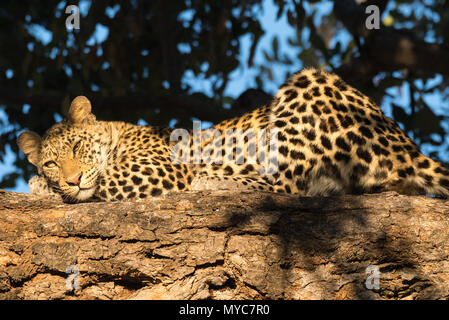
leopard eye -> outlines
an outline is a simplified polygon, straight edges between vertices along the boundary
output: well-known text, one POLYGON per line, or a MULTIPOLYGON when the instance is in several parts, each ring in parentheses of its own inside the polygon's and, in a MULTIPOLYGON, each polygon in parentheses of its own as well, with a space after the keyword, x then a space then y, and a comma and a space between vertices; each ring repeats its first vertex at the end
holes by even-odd
POLYGON ((79 152, 79 150, 81 146, 81 140, 80 140, 74 145, 73 150, 73 151, 75 154, 78 150, 79 152))
POLYGON ((53 168, 57 166, 56 162, 52 161, 46 161, 48 162, 44 163, 44 166, 48 168, 53 168))

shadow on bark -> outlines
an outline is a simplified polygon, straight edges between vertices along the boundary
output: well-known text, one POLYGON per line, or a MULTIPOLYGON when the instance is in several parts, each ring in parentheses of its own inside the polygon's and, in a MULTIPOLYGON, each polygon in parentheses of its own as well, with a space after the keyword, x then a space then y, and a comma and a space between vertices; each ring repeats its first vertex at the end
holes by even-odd
POLYGON ((0 191, 0 299, 447 299, 449 295, 449 234, 449 201, 422 197, 411 197, 390 193, 368 195, 316 198, 256 192, 211 191, 176 193, 146 201, 131 202, 66 204, 35 196, 0 191), (67 266, 75 266, 79 271, 79 289, 67 288, 67 266), (378 267, 379 287, 368 290, 366 284, 376 285, 372 275, 366 272, 368 266, 378 267))

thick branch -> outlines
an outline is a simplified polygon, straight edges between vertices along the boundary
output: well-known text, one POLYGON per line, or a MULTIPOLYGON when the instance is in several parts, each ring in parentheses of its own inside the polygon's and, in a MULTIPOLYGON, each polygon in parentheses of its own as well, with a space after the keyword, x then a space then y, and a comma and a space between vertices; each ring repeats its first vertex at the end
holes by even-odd
POLYGON ((354 36, 364 38, 363 44, 360 50, 361 56, 352 60, 350 63, 339 68, 336 72, 351 83, 357 83, 364 82, 368 79, 372 79, 373 76, 382 71, 391 71, 403 69, 407 69, 416 70, 429 75, 437 73, 449 75, 449 48, 439 44, 427 42, 421 39, 408 30, 381 26, 380 30, 368 30, 365 25, 365 21, 368 16, 365 12, 365 7, 370 4, 377 4, 381 9, 385 8, 387 1, 369 1, 361 5, 357 5, 354 0, 334 1, 335 13, 337 17, 354 36))
MULTIPOLYGON (((200 93, 195 93, 191 95, 183 94, 175 94, 160 96, 133 95, 123 96, 111 96, 105 97, 96 93, 85 93, 91 101, 95 110, 101 114, 102 111, 112 115, 115 120, 119 114, 129 115, 131 110, 133 115, 138 114, 145 118, 146 113, 149 111, 160 110, 160 112, 167 121, 174 118, 179 119, 188 119, 194 117, 204 121, 209 121, 215 123, 240 115, 245 112, 269 103, 272 97, 261 90, 249 89, 242 93, 235 101, 231 109, 225 109, 220 106, 212 99, 200 93)), ((28 90, 0 87, 0 103, 25 104, 29 104, 36 108, 43 110, 51 110, 55 112, 61 112, 62 105, 64 100, 64 95, 61 93, 45 91, 39 93, 28 90)), ((149 121, 154 120, 153 115, 149 121)))
MULTIPOLYGON (((112 114, 133 111, 133 114, 142 114, 146 111, 159 109, 168 117, 174 118, 191 117, 196 117, 206 121, 216 122, 238 114, 233 110, 227 110, 220 107, 211 99, 201 94, 191 95, 182 95, 184 94, 165 96, 142 96, 137 95, 119 96, 112 96, 104 97, 96 93, 86 93, 96 110, 106 110, 112 114)), ((61 112, 61 108, 64 100, 64 94, 55 92, 43 92, 37 93, 30 90, 23 90, 15 88, 0 87, 0 103, 29 104, 42 110, 52 110, 55 112, 61 112)))
POLYGON ((373 195, 320 198, 306 198, 276 194, 217 191, 174 194, 141 202, 91 203, 71 205, 29 195, 0 192, 0 299, 12 298, 27 299, 72 299, 89 298, 112 299, 201 299, 205 298, 224 299, 449 299, 449 214, 449 201, 420 197, 410 197, 389 193, 373 195), (66 290, 67 266, 75 266, 80 272, 80 288, 72 293, 66 290), (367 269, 371 264, 379 268, 379 289, 366 289, 367 269))
POLYGON ((337 18, 342 22, 345 27, 351 34, 365 37, 369 32, 365 25, 366 17, 367 19, 366 9, 368 6, 373 5, 378 6, 380 14, 385 10, 389 0, 371 0, 365 1, 358 3, 354 0, 334 0, 334 11, 337 18))

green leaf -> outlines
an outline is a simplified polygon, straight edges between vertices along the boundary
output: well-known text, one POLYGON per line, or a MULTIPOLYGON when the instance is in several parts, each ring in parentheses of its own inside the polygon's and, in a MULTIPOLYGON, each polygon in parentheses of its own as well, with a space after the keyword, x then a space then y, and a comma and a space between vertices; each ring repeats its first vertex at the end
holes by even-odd
POLYGON ((401 106, 392 103, 392 110, 393 118, 397 121, 402 123, 407 131, 409 130, 410 125, 410 117, 401 106))
POLYGON ((391 76, 387 76, 379 81, 378 88, 382 90, 386 90, 387 88, 394 87, 401 87, 404 80, 399 78, 396 78, 391 76))
POLYGON ((279 50, 279 41, 277 36, 274 36, 272 40, 272 44, 273 56, 274 60, 279 60, 279 54, 278 56, 279 50))
POLYGON ((413 123, 419 131, 419 134, 424 136, 434 134, 444 134, 445 132, 443 128, 441 127, 441 123, 442 117, 435 114, 431 108, 426 104, 425 104, 423 100, 420 100, 420 109, 416 112, 414 120, 416 119, 413 123))
POLYGON ((319 50, 324 54, 327 54, 327 47, 321 36, 318 33, 312 32, 310 36, 310 40, 312 45, 319 50))

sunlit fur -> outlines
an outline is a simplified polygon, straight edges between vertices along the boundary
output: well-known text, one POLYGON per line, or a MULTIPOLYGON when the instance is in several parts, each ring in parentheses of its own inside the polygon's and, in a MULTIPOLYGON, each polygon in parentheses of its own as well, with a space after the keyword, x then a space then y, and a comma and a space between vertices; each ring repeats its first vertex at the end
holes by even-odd
POLYGON ((98 179, 104 173, 104 169, 107 163, 111 148, 110 143, 112 133, 109 126, 102 123, 90 124, 71 124, 66 121, 64 121, 51 128, 46 134, 42 140, 39 157, 38 169, 47 179, 49 184, 53 189, 61 194, 65 200, 71 201, 84 200, 91 198, 97 189, 98 179), (70 178, 79 174, 82 174, 79 185, 74 185, 67 182, 70 178))
POLYGON ((67 202, 72 202, 96 199, 107 201, 148 198, 165 194, 169 192, 191 190, 193 177, 213 178, 218 189, 224 180, 254 190, 290 193, 306 196, 321 196, 388 191, 410 194, 427 194, 449 197, 449 170, 420 152, 419 148, 393 120, 385 116, 380 108, 371 99, 347 84, 335 74, 315 69, 305 69, 295 74, 281 86, 270 104, 254 110, 236 118, 223 121, 212 128, 220 131, 216 139, 194 136, 194 144, 186 144, 192 154, 198 153, 197 147, 210 155, 222 154, 223 148, 229 147, 235 162, 209 163, 203 159, 198 163, 176 163, 170 158, 174 143, 170 140, 171 130, 148 126, 139 126, 122 122, 97 121, 91 110, 90 101, 85 97, 76 97, 70 107, 67 119, 49 129, 42 139, 36 133, 24 132, 18 138, 19 146, 53 191, 58 192, 67 202), (232 144, 228 146, 224 134, 229 129, 253 130, 258 137, 262 131, 278 131, 276 152, 273 157, 268 151, 273 148, 257 150, 258 163, 249 163, 248 141, 243 141, 243 145, 232 144), (263 174, 261 158, 270 159, 269 163, 277 163, 275 173, 263 174))
POLYGON ((170 191, 186 190, 192 179, 193 175, 184 164, 173 164, 170 159, 170 153, 169 130, 135 125, 122 122, 115 122, 97 121, 91 110, 90 101, 84 97, 77 97, 72 103, 69 111, 68 118, 50 128, 42 138, 31 132, 24 132, 18 138, 19 147, 27 156, 29 161, 37 167, 39 175, 44 178, 52 191, 60 194, 66 202, 75 202, 98 199, 107 201, 137 198, 141 199, 151 196, 158 196, 170 191))

